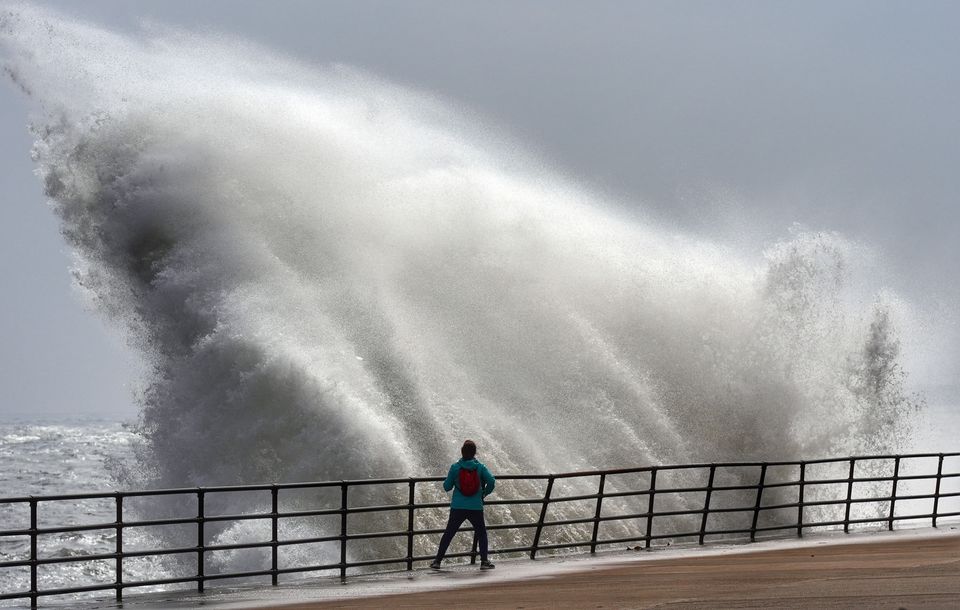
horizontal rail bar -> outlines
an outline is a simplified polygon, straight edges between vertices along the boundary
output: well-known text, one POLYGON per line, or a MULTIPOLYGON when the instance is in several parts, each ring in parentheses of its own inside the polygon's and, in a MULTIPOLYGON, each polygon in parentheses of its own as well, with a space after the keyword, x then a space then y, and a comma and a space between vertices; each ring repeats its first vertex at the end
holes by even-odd
MULTIPOLYGON (((345 484, 349 486, 363 486, 387 484, 404 484, 412 482, 441 482, 445 477, 427 477, 390 478, 384 479, 356 479, 337 481, 296 482, 292 483, 213 486, 198 488, 177 488, 146 490, 104 492, 0 498, 0 503, 18 503, 22 502, 88 499, 112 499, 120 495, 124 497, 143 497, 160 495, 195 494, 201 489, 206 493, 216 493, 246 491, 269 491, 277 489, 336 488, 345 484)), ((789 466, 848 463, 852 459, 858 461, 871 461, 895 459, 945 458, 960 456, 960 452, 934 453, 871 455, 803 460, 699 463, 649 466, 551 474, 506 474, 498 476, 498 480, 539 480, 598 476, 602 474, 611 475, 649 472, 655 469, 661 471, 679 471, 708 468, 712 466, 718 468, 746 468, 766 466, 789 466)))

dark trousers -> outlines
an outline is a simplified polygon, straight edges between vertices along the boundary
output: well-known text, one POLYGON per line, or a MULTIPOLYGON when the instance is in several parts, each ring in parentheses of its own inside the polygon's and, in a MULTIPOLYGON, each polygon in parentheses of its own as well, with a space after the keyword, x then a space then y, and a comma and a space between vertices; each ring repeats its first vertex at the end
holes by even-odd
POLYGON ((483 510, 472 510, 451 508, 448 522, 441 539, 436 558, 440 562, 444 557, 450 543, 464 521, 468 520, 473 527, 477 536, 481 561, 486 561, 488 557, 488 540, 483 510))

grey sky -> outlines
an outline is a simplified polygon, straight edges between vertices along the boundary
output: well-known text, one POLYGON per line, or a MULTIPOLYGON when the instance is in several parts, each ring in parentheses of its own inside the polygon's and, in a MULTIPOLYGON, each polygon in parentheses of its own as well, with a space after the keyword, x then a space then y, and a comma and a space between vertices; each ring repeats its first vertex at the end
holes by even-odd
MULTIPOLYGON (((652 215, 669 224, 759 252, 764 243, 784 236, 791 223, 839 231, 879 249, 891 274, 890 283, 932 316, 954 313, 960 300, 954 265, 960 254, 960 170, 960 39, 956 35, 960 4, 949 2, 334 2, 150 2, 89 1, 42 3, 111 28, 134 32, 142 19, 248 38, 313 63, 348 63, 409 86, 435 92, 502 127, 550 163, 575 178, 610 194, 628 214, 652 215)), ((3 201, 0 248, 4 290, 0 310, 0 413, 72 412, 133 415, 130 392, 136 361, 94 314, 85 310, 70 287, 69 260, 51 213, 46 209, 29 159, 28 104, 8 82, 0 86, 0 191, 3 201)), ((942 361, 915 375, 925 383, 949 383, 959 371, 957 361, 942 361)), ((956 338, 955 324, 937 332, 956 338)))

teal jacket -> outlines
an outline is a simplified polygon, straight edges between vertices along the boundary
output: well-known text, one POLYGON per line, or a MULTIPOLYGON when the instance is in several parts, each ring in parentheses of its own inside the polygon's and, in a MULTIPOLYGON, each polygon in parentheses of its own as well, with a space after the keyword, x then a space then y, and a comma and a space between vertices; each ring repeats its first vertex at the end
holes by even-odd
POLYGON ((452 489, 453 493, 451 504, 451 509, 483 510, 483 498, 492 493, 495 487, 495 479, 485 465, 475 459, 469 460, 462 459, 451 465, 443 485, 444 490, 448 492, 452 489), (457 487, 461 468, 472 470, 479 469, 481 484, 481 491, 471 496, 464 496, 457 487))

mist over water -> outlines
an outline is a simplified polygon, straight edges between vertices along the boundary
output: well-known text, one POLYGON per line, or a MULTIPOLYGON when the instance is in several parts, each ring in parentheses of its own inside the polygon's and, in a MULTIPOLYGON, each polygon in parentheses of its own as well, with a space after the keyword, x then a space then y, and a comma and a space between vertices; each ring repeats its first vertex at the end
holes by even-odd
POLYGON ((910 305, 872 281, 869 248, 837 234, 788 229, 776 244, 720 244, 614 214, 612 203, 566 179, 451 104, 345 67, 308 66, 243 42, 154 27, 127 37, 29 8, 0 16, 4 71, 36 103, 34 155, 40 177, 76 258, 75 277, 97 307, 141 352, 150 369, 142 391, 139 459, 118 472, 130 484, 153 487, 398 476, 439 472, 454 457, 463 437, 474 438, 494 472, 538 472, 710 460, 780 459, 891 451, 907 446, 919 400, 907 394, 898 333, 909 319, 910 305))

